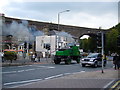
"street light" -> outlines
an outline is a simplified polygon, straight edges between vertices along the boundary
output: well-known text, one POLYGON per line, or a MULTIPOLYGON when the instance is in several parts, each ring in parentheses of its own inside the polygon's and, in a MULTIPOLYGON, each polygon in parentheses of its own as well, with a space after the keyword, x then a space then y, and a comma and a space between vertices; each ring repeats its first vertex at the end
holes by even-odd
POLYGON ((60 18, 60 14, 65 12, 69 12, 71 10, 64 10, 66 11, 62 11, 58 13, 58 32, 59 30, 59 26, 60 18))
MULTIPOLYGON (((65 12, 69 12, 71 10, 65 10, 58 13, 58 32, 59 30, 59 26, 60 18, 60 14, 65 12)), ((57 35, 56 37, 56 50, 57 48, 57 35)))

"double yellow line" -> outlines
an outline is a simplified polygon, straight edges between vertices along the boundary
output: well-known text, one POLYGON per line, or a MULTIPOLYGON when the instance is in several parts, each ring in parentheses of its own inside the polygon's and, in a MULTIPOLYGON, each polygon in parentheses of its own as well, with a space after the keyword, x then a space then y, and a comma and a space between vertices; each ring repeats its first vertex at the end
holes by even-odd
POLYGON ((114 90, 120 90, 120 80, 119 80, 110 88, 113 89, 114 87, 114 90))

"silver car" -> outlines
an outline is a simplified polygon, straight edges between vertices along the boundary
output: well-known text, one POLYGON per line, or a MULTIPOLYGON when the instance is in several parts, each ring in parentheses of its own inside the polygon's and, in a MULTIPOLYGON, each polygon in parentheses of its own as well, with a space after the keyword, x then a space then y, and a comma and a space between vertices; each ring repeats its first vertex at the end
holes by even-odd
MULTIPOLYGON (((86 65, 90 65, 94 67, 102 66, 102 55, 99 53, 93 53, 89 54, 86 58, 81 59, 81 63, 82 67, 85 67, 86 65)), ((104 60, 104 64, 103 62, 104 68, 106 65, 106 60, 104 60)))

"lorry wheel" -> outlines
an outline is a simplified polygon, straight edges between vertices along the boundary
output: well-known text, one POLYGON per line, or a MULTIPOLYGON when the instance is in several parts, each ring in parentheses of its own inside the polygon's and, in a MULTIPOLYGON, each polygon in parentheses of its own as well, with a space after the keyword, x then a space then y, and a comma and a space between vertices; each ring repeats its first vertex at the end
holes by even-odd
POLYGON ((55 60, 54 61, 55 64, 60 64, 60 60, 57 59, 55 60))
POLYGON ((82 64, 82 67, 85 67, 85 64, 82 64))
POLYGON ((71 64, 71 62, 69 61, 65 61, 65 64, 71 64))

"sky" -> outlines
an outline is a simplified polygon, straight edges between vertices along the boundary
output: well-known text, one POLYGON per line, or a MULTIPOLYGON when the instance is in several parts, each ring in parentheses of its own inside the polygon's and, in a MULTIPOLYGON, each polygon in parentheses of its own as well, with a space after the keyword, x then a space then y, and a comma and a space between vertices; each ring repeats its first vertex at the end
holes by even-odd
POLYGON ((1 2, 0 9, 0 13, 4 13, 6 17, 10 17, 22 19, 39 21, 44 22, 54 23, 58 23, 58 13, 66 10, 70 10, 71 11, 67 12, 60 13, 60 24, 76 26, 92 28, 97 28, 101 27, 103 29, 108 29, 118 24, 118 1, 120 0, 74 0, 74 3, 73 0, 35 0, 2 0, 1 2))

